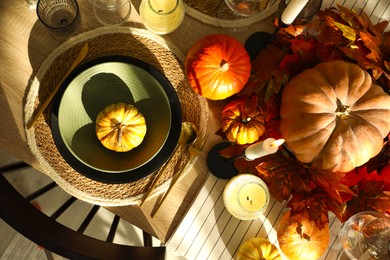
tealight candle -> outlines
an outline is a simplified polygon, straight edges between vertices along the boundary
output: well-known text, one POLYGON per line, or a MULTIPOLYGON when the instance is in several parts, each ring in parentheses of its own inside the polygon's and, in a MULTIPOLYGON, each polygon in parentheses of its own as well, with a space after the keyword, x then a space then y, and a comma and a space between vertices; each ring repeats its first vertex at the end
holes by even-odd
POLYGON ((289 25, 293 23, 293 22, 309 1, 310 0, 291 0, 288 4, 286 8, 283 12, 281 16, 281 20, 284 24, 289 25))
POLYGON ((230 180, 225 187, 223 194, 223 199, 226 209, 235 217, 239 219, 246 220, 250 220, 258 217, 265 211, 268 206, 270 197, 268 188, 266 184, 257 176, 250 174, 239 174, 230 180))
POLYGON ((244 152, 244 155, 247 160, 252 160, 268 155, 275 153, 276 153, 280 145, 284 143, 285 139, 280 139, 276 140, 273 138, 268 138, 263 141, 259 142, 247 147, 244 152))
POLYGON ((140 7, 140 16, 142 21, 147 29, 157 34, 167 34, 177 29, 182 22, 185 15, 185 11, 184 6, 182 0, 142 0, 140 7))

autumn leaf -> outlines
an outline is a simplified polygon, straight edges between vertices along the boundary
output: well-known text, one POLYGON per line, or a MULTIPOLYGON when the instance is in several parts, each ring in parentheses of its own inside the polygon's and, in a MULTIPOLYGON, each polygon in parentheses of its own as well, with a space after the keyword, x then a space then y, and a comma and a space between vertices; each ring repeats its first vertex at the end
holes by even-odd
POLYGON ((345 177, 346 174, 341 172, 318 171, 317 171, 313 171, 313 180, 316 185, 323 190, 328 193, 331 198, 334 199, 340 203, 344 203, 346 198, 347 197, 341 195, 344 193, 345 194, 355 195, 353 191, 348 188, 350 187, 347 186, 342 182, 340 180, 345 177))
POLYGON ((353 215, 359 212, 364 211, 370 211, 385 212, 390 209, 390 191, 383 191, 384 185, 384 180, 362 180, 356 188, 355 192, 359 195, 354 197, 349 201, 347 203, 347 209, 345 219, 347 219, 353 215))
POLYGON ((356 31, 352 28, 349 26, 342 24, 343 23, 334 22, 335 26, 342 31, 343 36, 350 41, 353 42, 356 40, 356 31))
POLYGON ((319 190, 315 190, 308 194, 302 194, 294 193, 290 200, 288 201, 287 206, 291 208, 291 216, 298 214, 308 214, 310 220, 314 221, 319 229, 322 229, 325 225, 325 224, 329 223, 328 213, 327 194, 319 190))
POLYGON ((301 163, 296 160, 288 159, 283 153, 279 151, 271 156, 264 157, 261 163, 256 166, 257 175, 265 181, 269 189, 272 196, 279 201, 288 200, 292 191, 307 193, 312 189, 310 181, 310 174, 307 168, 301 163))
POLYGON ((262 92, 270 79, 274 77, 277 78, 281 76, 278 67, 281 60, 284 56, 285 52, 280 49, 272 44, 268 44, 266 48, 262 49, 255 59, 252 63, 252 73, 248 81, 243 90, 240 91, 239 96, 245 95, 256 94, 262 92))

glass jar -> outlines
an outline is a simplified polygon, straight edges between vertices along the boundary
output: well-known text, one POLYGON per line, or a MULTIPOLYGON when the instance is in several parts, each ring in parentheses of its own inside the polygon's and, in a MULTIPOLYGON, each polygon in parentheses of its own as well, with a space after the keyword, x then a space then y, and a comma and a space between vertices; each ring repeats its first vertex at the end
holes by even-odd
POLYGON ((148 30, 157 34, 167 34, 172 32, 178 28, 184 19, 185 13, 184 5, 182 0, 142 0, 140 7, 140 16, 143 23, 148 30))

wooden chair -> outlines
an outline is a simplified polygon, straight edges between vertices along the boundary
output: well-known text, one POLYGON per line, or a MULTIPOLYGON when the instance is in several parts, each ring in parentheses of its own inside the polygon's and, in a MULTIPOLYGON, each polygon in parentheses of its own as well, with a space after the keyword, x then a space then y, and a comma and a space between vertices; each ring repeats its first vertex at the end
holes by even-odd
POLYGON ((0 217, 9 225, 24 236, 49 251, 70 259, 165 259, 165 247, 152 247, 152 236, 143 231, 143 242, 144 246, 130 246, 117 244, 113 242, 120 218, 115 215, 109 232, 105 241, 94 238, 84 234, 84 232, 94 217, 100 206, 94 205, 82 223, 76 231, 55 220, 71 206, 78 199, 71 197, 50 216, 43 213, 34 206, 30 202, 57 186, 55 182, 52 182, 29 195, 24 197, 9 183, 4 174, 32 167, 24 162, 20 163, 14 163, 0 168, 0 217))

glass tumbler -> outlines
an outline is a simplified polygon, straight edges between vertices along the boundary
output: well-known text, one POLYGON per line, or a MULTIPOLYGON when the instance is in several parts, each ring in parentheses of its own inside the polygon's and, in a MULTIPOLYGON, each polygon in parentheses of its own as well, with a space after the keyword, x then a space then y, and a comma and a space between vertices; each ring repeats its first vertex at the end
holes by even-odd
POLYGON ((178 28, 184 19, 185 13, 184 5, 182 0, 142 0, 140 7, 140 16, 143 23, 148 30, 157 34, 167 34, 172 32, 178 28))
POLYGON ((37 14, 40 21, 49 29, 55 33, 59 35, 71 35, 76 33, 78 25, 79 17, 79 8, 78 4, 76 0, 39 0, 37 3, 37 14))
POLYGON ((385 214, 372 211, 366 211, 354 215, 346 221, 341 231, 341 238, 343 247, 345 252, 350 259, 367 259, 390 260, 390 219, 385 214))

